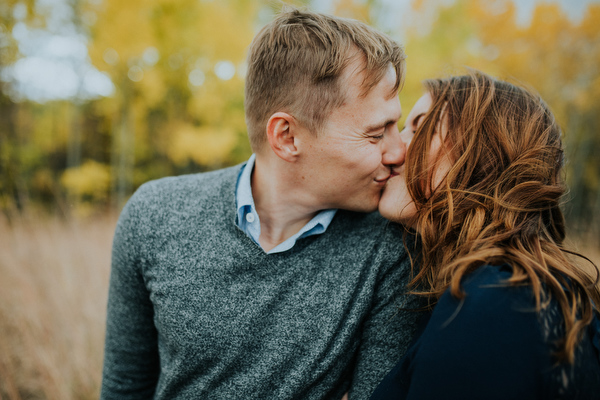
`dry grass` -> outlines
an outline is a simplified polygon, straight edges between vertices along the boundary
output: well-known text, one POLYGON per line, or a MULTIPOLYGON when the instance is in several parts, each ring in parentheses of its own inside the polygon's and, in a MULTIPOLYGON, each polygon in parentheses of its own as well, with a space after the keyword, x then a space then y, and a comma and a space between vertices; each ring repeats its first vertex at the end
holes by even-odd
MULTIPOLYGON (((0 400, 29 399, 90 399, 99 397, 103 352, 106 299, 110 265, 110 249, 116 218, 109 217, 81 222, 72 221, 68 222, 50 218, 22 218, 9 223, 0 217, 0 400)), ((582 241, 571 241, 579 244, 576 248, 600 266, 600 252, 597 247, 581 245, 582 241)))
POLYGON ((84 222, 66 222, 55 219, 21 218, 10 223, 0 218, 0 399, 89 399, 98 397, 102 365, 107 291, 110 266, 110 248, 116 218, 97 219, 84 222))

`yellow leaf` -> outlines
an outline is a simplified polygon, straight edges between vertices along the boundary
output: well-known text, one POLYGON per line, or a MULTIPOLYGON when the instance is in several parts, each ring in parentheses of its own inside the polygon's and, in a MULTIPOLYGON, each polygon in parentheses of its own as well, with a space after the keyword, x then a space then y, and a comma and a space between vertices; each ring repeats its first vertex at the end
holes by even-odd
POLYGON ((178 165, 184 165, 191 160, 200 165, 210 166, 222 163, 233 149, 236 143, 236 136, 233 130, 226 128, 195 127, 189 124, 179 124, 172 132, 173 138, 167 153, 170 159, 178 165))
POLYGON ((92 160, 87 160, 80 166, 67 169, 61 176, 61 183, 68 193, 80 201, 96 201, 106 199, 110 188, 111 177, 110 174, 110 167, 92 160))

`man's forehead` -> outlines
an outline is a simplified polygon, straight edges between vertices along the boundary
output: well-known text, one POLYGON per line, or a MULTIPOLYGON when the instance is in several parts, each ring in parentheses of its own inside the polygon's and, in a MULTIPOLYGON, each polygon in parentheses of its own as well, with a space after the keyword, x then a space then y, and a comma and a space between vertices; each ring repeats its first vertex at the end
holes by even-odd
POLYGON ((366 69, 366 61, 364 55, 355 55, 345 69, 340 78, 340 84, 342 89, 346 94, 346 98, 363 99, 369 95, 378 85, 386 85, 388 89, 384 96, 388 100, 398 95, 398 90, 396 84, 396 71, 392 64, 388 63, 387 67, 382 71, 371 71, 366 69))

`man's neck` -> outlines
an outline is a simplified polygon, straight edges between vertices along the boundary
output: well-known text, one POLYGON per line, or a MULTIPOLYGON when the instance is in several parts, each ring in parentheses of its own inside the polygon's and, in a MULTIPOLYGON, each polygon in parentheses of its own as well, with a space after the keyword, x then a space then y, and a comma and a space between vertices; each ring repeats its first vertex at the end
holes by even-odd
MULTIPOLYGON (((273 165, 257 156, 251 179, 252 194, 257 212, 259 216, 261 229, 259 244, 267 252, 295 234, 315 216, 320 210, 307 200, 306 192, 294 182, 294 179, 289 179, 291 172, 285 171, 287 165, 273 165)), ((281 164, 277 161, 270 160, 274 164, 281 164)))

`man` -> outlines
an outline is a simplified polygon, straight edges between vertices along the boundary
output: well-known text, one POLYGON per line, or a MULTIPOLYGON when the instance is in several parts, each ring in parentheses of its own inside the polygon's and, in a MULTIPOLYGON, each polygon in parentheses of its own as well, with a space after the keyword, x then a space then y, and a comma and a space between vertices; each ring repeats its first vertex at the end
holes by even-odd
POLYGON ((281 14, 258 34, 251 45, 246 86, 246 111, 250 142, 255 153, 245 165, 207 173, 164 179, 143 185, 127 204, 119 220, 114 241, 102 398, 215 399, 339 399, 348 391, 351 399, 365 399, 405 350, 413 330, 415 314, 402 309, 409 306, 401 293, 408 276, 408 262, 396 229, 375 213, 382 190, 395 165, 402 162, 405 154, 396 124, 402 113, 397 92, 402 80, 404 55, 400 47, 384 35, 356 21, 295 10, 281 14))

